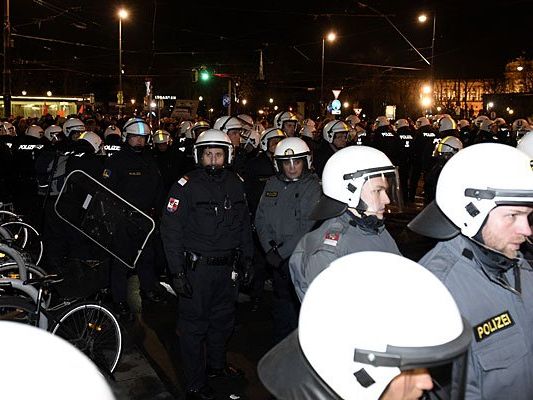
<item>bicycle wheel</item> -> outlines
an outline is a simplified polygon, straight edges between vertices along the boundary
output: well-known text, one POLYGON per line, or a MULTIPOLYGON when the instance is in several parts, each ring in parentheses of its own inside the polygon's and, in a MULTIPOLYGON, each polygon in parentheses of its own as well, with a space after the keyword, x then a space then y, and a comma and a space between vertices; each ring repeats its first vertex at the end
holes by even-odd
POLYGON ((41 261, 44 249, 43 242, 37 230, 32 226, 21 221, 8 221, 10 222, 5 222, 0 225, 3 228, 11 235, 11 244, 29 255, 37 266, 41 261))
MULTIPOLYGON (((6 277, 16 279, 20 279, 19 267, 16 262, 12 261, 7 261, 0 264, 0 277, 6 277)), ((47 274, 42 268, 32 264, 24 264, 27 269, 27 273, 28 279, 37 278, 41 278, 47 274)))
POLYGON ((12 296, 0 296, 0 321, 9 321, 27 324, 29 325, 36 326, 37 322, 36 308, 35 304, 23 298, 12 296))
POLYGON ((61 337, 68 341, 89 357, 100 369, 107 373, 111 373, 115 370, 122 352, 122 334, 118 322, 112 313, 102 305, 86 302, 88 303, 77 304, 63 315, 52 329, 52 333, 61 337))

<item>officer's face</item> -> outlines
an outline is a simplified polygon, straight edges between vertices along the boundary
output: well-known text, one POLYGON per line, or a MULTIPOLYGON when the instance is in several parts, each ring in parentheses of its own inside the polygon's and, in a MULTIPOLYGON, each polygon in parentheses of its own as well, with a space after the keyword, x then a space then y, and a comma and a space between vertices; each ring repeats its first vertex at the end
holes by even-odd
POLYGON ((365 212, 368 215, 375 215, 378 219, 383 219, 386 205, 390 204, 390 199, 387 192, 389 188, 389 184, 386 178, 378 176, 370 179, 364 183, 361 193, 361 199, 369 206, 365 212))
POLYGON ((268 141, 268 151, 272 154, 274 154, 276 146, 284 137, 274 137, 268 141))
POLYGON ((157 142, 156 147, 159 152, 166 152, 168 149, 169 145, 168 141, 167 143, 158 143, 157 142))
POLYGON ((240 135, 242 131, 242 129, 229 129, 227 133, 228 137, 229 137, 232 144, 235 148, 240 146, 240 135))
POLYGON ((145 146, 146 141, 145 136, 139 135, 128 135, 127 140, 127 142, 131 147, 136 148, 141 148, 145 146))
POLYGON ((339 132, 334 135, 333 144, 337 149, 340 149, 346 147, 347 143, 347 136, 348 136, 347 132, 339 132))
POLYGON ((206 167, 210 166, 221 167, 224 165, 225 159, 225 153, 223 149, 219 148, 206 148, 202 155, 201 162, 202 166, 206 167))
POLYGON ((285 160, 282 163, 283 172, 286 177, 292 180, 297 179, 302 175, 304 167, 304 160, 300 158, 299 159, 285 160))
POLYGON ((532 232, 528 219, 529 214, 533 213, 533 208, 522 206, 499 206, 490 211, 487 221, 482 229, 482 238, 486 246, 503 254, 509 258, 516 258, 520 246, 532 232))
POLYGON ((423 395, 423 391, 427 391, 433 389, 433 383, 430 375, 427 369, 413 369, 415 370, 404 371, 393 379, 381 396, 379 400, 413 400, 418 399, 423 395))
POLYGON ((288 137, 292 137, 295 136, 296 132, 296 122, 294 121, 288 121, 283 123, 283 130, 288 137))

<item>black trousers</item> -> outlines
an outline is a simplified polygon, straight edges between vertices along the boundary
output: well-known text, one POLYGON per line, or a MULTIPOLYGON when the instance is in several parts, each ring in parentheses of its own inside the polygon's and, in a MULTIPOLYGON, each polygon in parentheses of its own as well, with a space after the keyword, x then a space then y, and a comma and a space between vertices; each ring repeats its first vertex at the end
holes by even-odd
POLYGON ((300 305, 289 273, 288 259, 277 268, 273 268, 273 300, 272 304, 273 326, 273 336, 274 344, 278 343, 292 332, 298 325, 298 320, 300 305))
POLYGON ((180 345, 187 390, 199 389, 207 383, 206 367, 217 368, 223 368, 226 364, 226 344, 232 333, 234 327, 235 311, 235 303, 238 289, 231 278, 232 267, 228 265, 209 265, 199 262, 194 269, 187 272, 187 276, 191 284, 193 291, 192 298, 188 299, 183 297, 179 297, 178 318, 178 327, 180 334, 180 345))

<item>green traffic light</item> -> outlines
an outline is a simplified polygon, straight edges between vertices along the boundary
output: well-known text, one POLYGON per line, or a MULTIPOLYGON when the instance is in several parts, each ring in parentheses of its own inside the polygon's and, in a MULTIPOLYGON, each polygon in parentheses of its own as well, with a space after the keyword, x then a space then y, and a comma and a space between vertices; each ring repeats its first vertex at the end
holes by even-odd
POLYGON ((203 81, 208 81, 210 78, 210 74, 209 72, 204 70, 205 71, 201 71, 200 75, 200 79, 203 81))

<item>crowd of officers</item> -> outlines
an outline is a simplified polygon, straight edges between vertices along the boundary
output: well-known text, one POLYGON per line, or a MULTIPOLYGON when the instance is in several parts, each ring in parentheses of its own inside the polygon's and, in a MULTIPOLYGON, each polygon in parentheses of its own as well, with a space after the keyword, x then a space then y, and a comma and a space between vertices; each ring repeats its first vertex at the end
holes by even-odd
MULTIPOLYGON (((274 292, 272 309, 275 344, 281 341, 297 328, 300 304, 310 282, 334 260, 350 253, 367 250, 383 251, 400 255, 398 247, 383 225, 384 210, 415 202, 417 195, 423 195, 426 206, 434 200, 440 172, 451 155, 466 147, 487 142, 513 146, 530 129, 527 120, 518 119, 510 126, 501 118, 493 120, 481 115, 473 121, 457 121, 445 114, 433 118, 399 119, 393 123, 383 115, 370 124, 353 115, 345 119, 303 120, 288 110, 277 114, 272 121, 255 121, 248 115, 219 117, 215 122, 163 119, 156 130, 141 118, 114 120, 107 117, 54 119, 4 121, 0 125, 1 201, 14 203, 18 213, 42 230, 45 247, 45 268, 51 271, 63 269, 67 259, 88 259, 106 256, 60 221, 53 207, 65 178, 71 171, 82 170, 155 219, 158 225, 136 266, 143 302, 163 302, 163 289, 158 283, 160 275, 166 274, 179 297, 178 331, 188 399, 213 399, 214 395, 207 378, 242 376, 242 371, 226 362, 225 346, 234 326, 235 302, 239 287, 249 293, 255 310, 260 306, 265 282, 271 275, 274 292), (418 188, 423 176, 424 188, 418 188)), ((127 279, 131 271, 112 259, 109 263, 110 287, 117 312, 126 319, 131 317, 127 299, 127 279)), ((137 251, 131 241, 111 244, 121 253, 137 251)))

